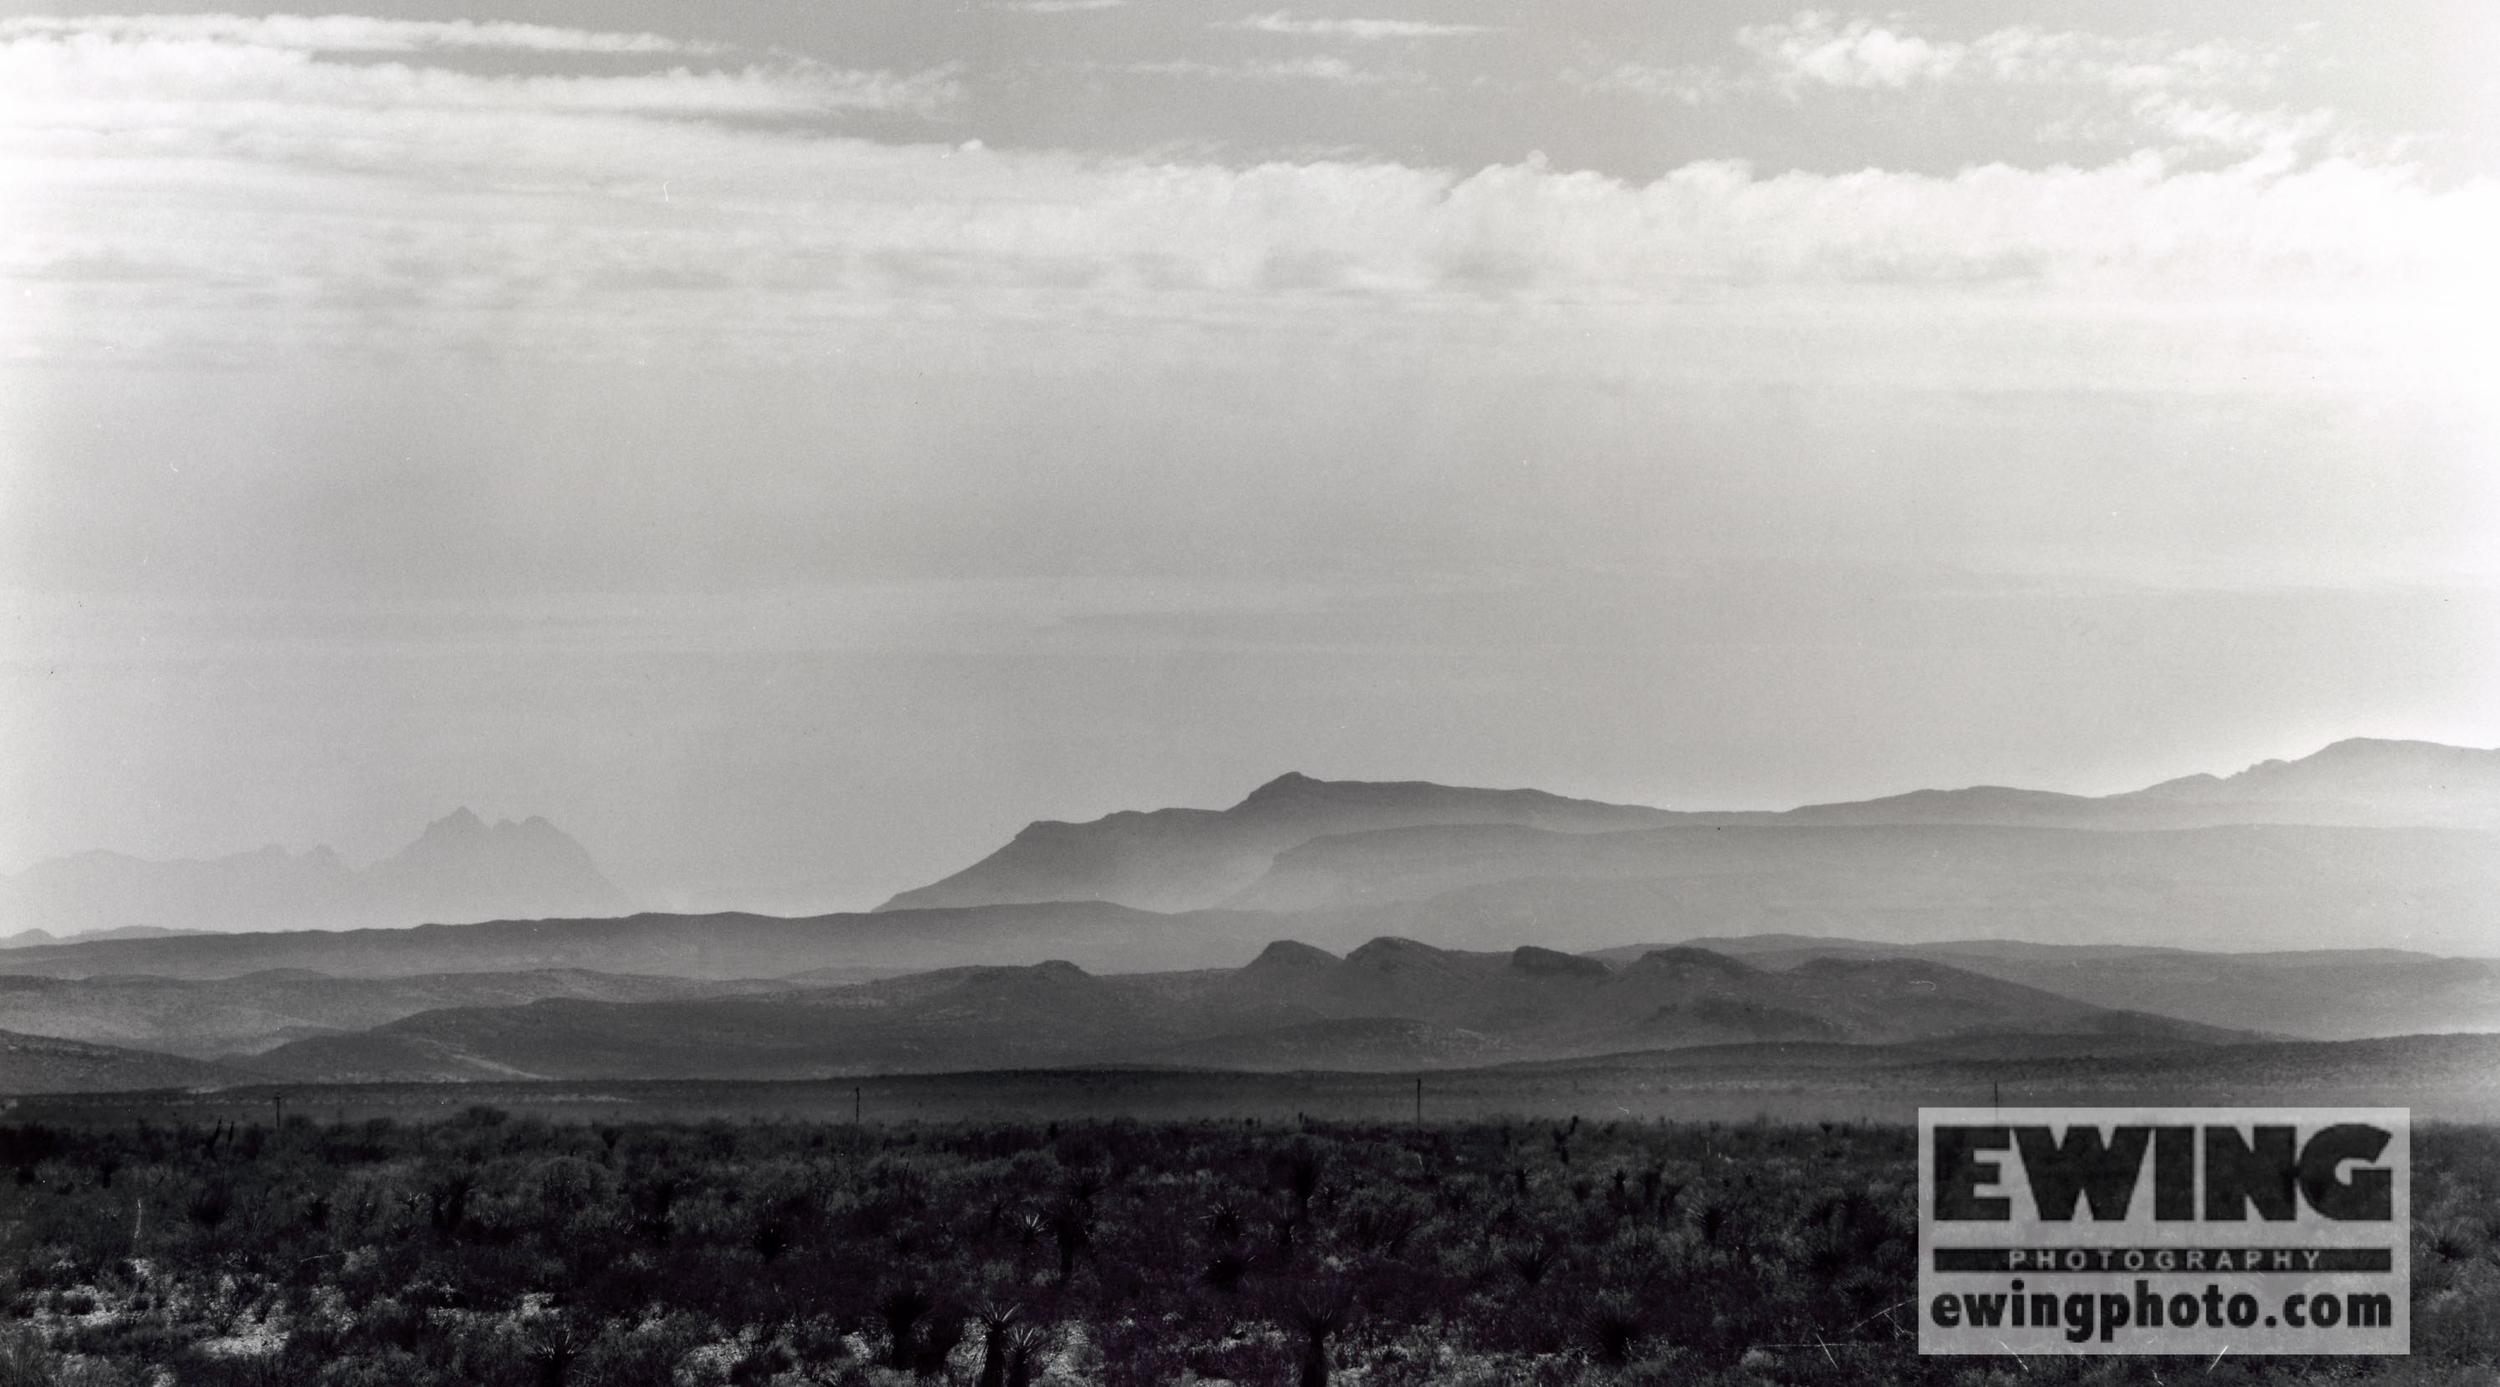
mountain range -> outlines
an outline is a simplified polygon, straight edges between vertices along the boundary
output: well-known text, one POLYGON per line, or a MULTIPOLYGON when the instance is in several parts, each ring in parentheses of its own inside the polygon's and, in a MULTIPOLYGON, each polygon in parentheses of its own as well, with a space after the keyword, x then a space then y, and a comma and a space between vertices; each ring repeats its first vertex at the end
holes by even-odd
POLYGON ((362 868, 351 867, 326 846, 293 853, 276 846, 212 859, 154 861, 100 849, 47 860, 0 880, 0 929, 92 937, 105 932, 348 928, 622 913, 632 907, 580 844, 542 817, 487 822, 465 807, 427 825, 416 840, 392 855, 362 868))
POLYGON ((2096 799, 1985 787, 1767 813, 1687 813, 1509 790, 1279 777, 1228 810, 1166 809, 1031 826, 987 858, 871 912, 814 916, 622 914, 586 852, 542 820, 488 825, 463 811, 384 863, 352 872, 327 854, 275 855, 328 885, 289 887, 266 853, 128 874, 53 872, 37 884, 108 919, 151 892, 222 924, 278 925, 302 910, 310 927, 181 933, 154 926, 0 948, 0 1030, 59 1043, 23 1052, 37 1083, 65 1084, 80 1066, 115 1084, 156 1071, 113 1046, 267 1078, 780 1078, 993 1066, 1139 1065, 1248 1070, 1448 1067, 1732 1045, 1827 1056, 1914 1047, 1919 1056, 2096 1055, 2500 1028, 2500 751, 2361 740, 2303 757, 2096 799), (519 917, 403 926, 416 918, 519 917))

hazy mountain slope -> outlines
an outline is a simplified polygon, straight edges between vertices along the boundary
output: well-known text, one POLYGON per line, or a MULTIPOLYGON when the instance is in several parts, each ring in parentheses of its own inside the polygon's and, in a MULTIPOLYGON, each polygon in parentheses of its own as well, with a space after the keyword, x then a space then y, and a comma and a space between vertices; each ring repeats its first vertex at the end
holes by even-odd
POLYGON ((2268 761, 2228 776, 2192 775, 2113 796, 2091 797, 1989 786, 1955 790, 1924 790, 1866 801, 1805 806, 1776 816, 1780 822, 1815 824, 1950 824, 2155 830, 2259 823, 2362 827, 2431 827, 2500 830, 2500 750, 2451 747, 2434 743, 2360 739, 2342 740, 2301 759, 2268 761))
POLYGON ((125 926, 114 928, 87 931, 66 935, 57 935, 42 929, 27 929, 14 934, 0 937, 0 949, 43 946, 71 942, 94 942, 113 939, 158 938, 197 932, 149 926, 125 926))
POLYGON ((0 1094, 99 1092, 222 1085, 239 1081, 245 1076, 227 1067, 159 1053, 0 1031, 0 1094))
POLYGON ((2269 760, 2227 777, 2196 775, 2165 782, 2117 799, 2130 803, 2261 808, 2287 815, 2314 816, 2282 821, 2500 827, 2500 749, 2459 748, 2430 742, 2349 739, 2295 761, 2269 760))
MULTIPOLYGON (((2074 948, 1993 941, 1957 941, 1911 947, 1781 935, 1745 939, 1701 939, 1693 944, 1734 954, 1765 967, 1780 969, 1827 957, 1922 957, 2103 1006, 2134 1009, 2229 1027, 2275 1031, 2308 1039, 2346 1039, 2457 1031, 2500 1031, 2500 960, 2441 957, 2389 949, 2220 954, 2149 948, 2121 949, 2074 948)), ((1655 945, 1600 951, 1599 957, 1629 960, 1655 945)))
POLYGON ((1574 922, 1582 938, 1546 941, 1582 947, 1625 937, 1788 932, 1906 942, 1987 936, 2057 942, 2284 948, 2380 946, 2463 953, 2491 947, 2500 929, 2500 835, 2462 830, 2349 828, 2273 825, 2156 832, 1988 828, 1953 826, 1677 828, 1572 836, 1513 827, 1419 828, 1326 838, 1284 852, 1267 875, 1227 903, 1235 908, 1288 912, 1334 911, 1349 919, 1437 918, 1447 902, 1461 922, 1482 929, 1486 912, 1450 900, 1485 887, 1506 893, 1515 940, 1593 881, 1615 882, 1596 903, 1619 913, 1599 926, 1584 908, 1574 922))
POLYGON ((262 1074, 297 1081, 429 1080, 484 1077, 793 1079, 847 1074, 1147 1063, 1284 1068, 1442 1067, 1500 1056, 1548 1056, 1664 1046, 1789 1039, 1876 1043, 2016 1032, 2042 1054, 2124 1053, 2245 1038, 2238 1033, 2096 1007, 1950 967, 1918 961, 1821 960, 1780 973, 1700 950, 1665 950, 1618 969, 1529 947, 1507 955, 1465 954, 1384 938, 1342 957, 1282 944, 1242 969, 1098 978, 1066 963, 950 970, 847 987, 699 1001, 607 1003, 566 1000, 423 1013, 364 1033, 292 1041, 250 1061, 262 1074))
POLYGON ((1326 782, 1288 774, 1227 811, 1172 809, 1114 814, 1089 823, 1036 822, 992 855, 944 881, 896 896, 887 908, 1100 898, 1162 911, 1212 906, 1249 887, 1278 855, 1320 838, 1398 828, 1505 824, 1577 834, 1669 825, 1699 828, 1874 826, 2030 827, 2131 831, 2184 830, 2246 824, 2445 828, 2500 832, 2500 751, 2353 738, 2292 762, 2268 762, 2229 777, 2197 776, 2101 798, 1990 786, 1913 792, 1865 801, 1810 805, 1782 812, 1678 812, 1568 800, 1531 791, 1468 790, 1421 783, 1326 782))
POLYGON ((506 921, 407 929, 211 935, 32 948, 0 952, 0 974, 72 977, 133 972, 192 979, 226 978, 273 969, 306 969, 345 978, 569 968, 719 980, 767 978, 824 968, 926 969, 990 962, 1021 964, 1062 957, 1102 970, 1238 963, 1273 931, 1274 920, 1215 912, 1169 917, 1095 902, 784 918, 740 914, 631 916, 619 919, 506 921))
POLYGON ((0 977, 0 1030, 200 1056, 255 1051, 317 1030, 364 1030, 420 1012, 460 1006, 513 1006, 551 997, 614 1001, 650 1001, 756 992, 779 986, 760 982, 711 982, 566 969, 544 969, 513 972, 438 974, 386 979, 338 978, 302 970, 273 970, 222 980, 192 981, 150 976, 115 976, 78 980, 37 977, 0 977))
POLYGON ((326 847, 293 854, 276 847, 209 860, 155 862, 101 850, 50 860, 0 880, 0 930, 40 929, 56 937, 133 926, 222 930, 393 926, 423 923, 617 914, 631 906, 580 845, 542 818, 486 823, 464 808, 429 825, 409 847, 363 869, 350 868, 326 847))
POLYGON ((1532 790, 1482 790, 1423 783, 1327 782, 1289 773, 1259 788, 1228 810, 1167 809, 1117 813, 1086 823, 1036 822, 1001 849, 954 876, 892 898, 881 909, 948 907, 1029 901, 1104 900, 1152 910, 1185 910, 1209 905, 1259 877, 1278 851, 1321 835, 1420 824, 1519 824, 1568 833, 1673 821, 1666 811, 1569 799, 1532 790))

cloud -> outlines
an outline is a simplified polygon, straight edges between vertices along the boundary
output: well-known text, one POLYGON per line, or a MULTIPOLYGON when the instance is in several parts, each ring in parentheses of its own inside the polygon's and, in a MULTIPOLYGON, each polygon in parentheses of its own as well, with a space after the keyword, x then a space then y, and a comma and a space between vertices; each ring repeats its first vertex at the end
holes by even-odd
POLYGON ((1125 7, 1129 0, 1010 0, 995 7, 1010 12, 1049 15, 1101 11, 1125 7))
POLYGON ((2186 99, 2165 91, 2146 91, 2132 103, 2131 111, 2141 123, 2187 146, 2261 158, 2287 166, 2303 151, 2334 132, 2339 120, 2334 112, 2325 110, 2297 113, 2284 110, 2246 111, 2222 102, 2186 99))
MULTIPOLYGON (((762 69, 589 78, 542 72, 488 77, 405 63, 330 63, 298 50, 227 42, 45 34, 0 43, 0 280, 0 357, 446 352, 556 356, 825 358, 914 336, 962 351, 1018 350, 1019 332, 1119 339, 1129 323, 1248 342, 1265 333, 1410 334, 1417 345, 1487 313, 1703 321, 1711 315, 1878 315, 1916 336, 1956 310, 2055 324, 2133 310, 2177 316, 2185 305, 2395 304, 2473 316, 2498 307, 2486 247, 2500 243, 2500 189, 2485 181, 2436 186, 2404 166, 2342 157, 2181 170, 2151 155, 2085 168, 1769 175, 1732 162, 1696 162, 1644 183, 1528 162, 1462 172, 1347 159, 1227 166, 865 140, 803 115, 943 107, 955 77, 762 69)), ((2146 114, 2215 140, 2265 137, 2191 105, 2146 114)), ((1359 69, 1322 59, 1273 69, 1276 80, 1357 81, 1359 69)))
POLYGON ((1785 84, 1813 83, 1836 87, 1905 87, 1916 81, 1935 81, 1949 76, 1961 65, 1967 51, 1961 44, 1941 44, 1899 33, 1863 17, 1836 28, 1833 15, 1822 12, 1806 12, 1785 23, 1742 27, 1736 34, 1737 42, 1773 68, 1785 84))
MULTIPOLYGON (((843 70, 796 62, 702 71, 678 66, 661 71, 598 76, 548 72, 490 75, 396 62, 338 62, 321 55, 339 50, 296 41, 305 35, 282 27, 278 43, 152 34, 131 39, 110 24, 92 33, 20 36, 0 42, 0 114, 30 128, 76 132, 96 113, 115 107, 127 112, 179 108, 208 131, 247 128, 266 119, 284 123, 292 112, 365 106, 398 112, 485 110, 546 113, 603 111, 654 115, 794 118, 864 111, 932 114, 960 98, 960 83, 951 69, 912 73, 843 70)), ((528 51, 570 53, 595 50, 536 47, 528 51)), ((482 30, 499 26, 416 26, 482 30)))
POLYGON ((2281 59, 2214 39, 2189 45, 2162 35, 2128 38, 2023 25, 2002 27, 1966 41, 1926 38, 1863 15, 1845 20, 1828 11, 1805 11, 1784 22, 1741 27, 1734 37, 1776 85, 1791 92, 1808 86, 1900 89, 1919 84, 1968 83, 2093 86, 2118 91, 2260 86, 2272 77, 2281 59))
POLYGON ((1368 18, 1314 19, 1296 18, 1284 10, 1218 23, 1210 27, 1271 34, 1371 41, 1472 36, 1496 31, 1493 26, 1368 18))
POLYGON ((145 40, 246 45, 304 52, 353 53, 410 53, 449 49, 492 49, 553 54, 600 54, 701 55, 724 51, 719 45, 686 42, 649 33, 612 33, 502 21, 416 21, 341 15, 314 17, 279 15, 249 17, 227 14, 103 16, 76 19, 36 16, 0 20, 0 41, 29 37, 88 36, 120 43, 145 40))
POLYGON ((2213 153, 2290 162, 2309 149, 2335 143, 2353 149, 2359 140, 2335 111, 2255 108, 2248 103, 2276 81, 2284 56, 2217 40, 2189 43, 2164 34, 2123 37, 2020 25, 1998 28, 1967 40, 1931 39, 1864 15, 1843 20, 1828 11, 1805 11, 1784 22, 1741 27, 1734 38, 1757 62, 1752 73, 1628 66, 1582 85, 1699 103, 1766 86, 1794 100, 1811 90, 1901 91, 1911 88, 2015 89, 2060 105, 2034 128, 2038 138, 2052 143, 2086 140, 2140 147, 2148 141, 2176 157, 2213 153))

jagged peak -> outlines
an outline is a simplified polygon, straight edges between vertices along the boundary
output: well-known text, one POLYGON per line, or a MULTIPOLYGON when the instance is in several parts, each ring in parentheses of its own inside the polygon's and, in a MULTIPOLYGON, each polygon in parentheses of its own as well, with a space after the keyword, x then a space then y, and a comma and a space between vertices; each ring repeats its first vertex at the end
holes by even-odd
POLYGON ((509 840, 523 838, 570 840, 568 835, 545 816, 534 814, 521 819, 501 818, 489 821, 467 806, 462 806, 426 825, 418 841, 444 842, 489 839, 509 840))
POLYGON ((451 836, 467 836, 488 831, 484 820, 465 804, 451 812, 428 823, 422 833, 422 837, 451 836))

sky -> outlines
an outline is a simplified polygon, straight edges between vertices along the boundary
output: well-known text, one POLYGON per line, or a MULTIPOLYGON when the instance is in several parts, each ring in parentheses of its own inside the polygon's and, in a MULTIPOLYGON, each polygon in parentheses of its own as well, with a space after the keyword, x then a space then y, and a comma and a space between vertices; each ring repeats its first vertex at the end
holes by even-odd
POLYGON ((1681 807, 1769 807, 1981 782, 2102 793, 2372 735, 2500 745, 2500 11, 2478 1, 1966 4, 1863 11, 1688 0, 1293 4, 1207 0, 410 3, 332 15, 0 2, 0 872, 89 847, 174 858, 323 842, 364 861, 453 808, 553 818, 648 905, 800 911, 863 906, 961 867, 1033 819, 1234 800, 1278 773, 1508 785, 1681 807))

